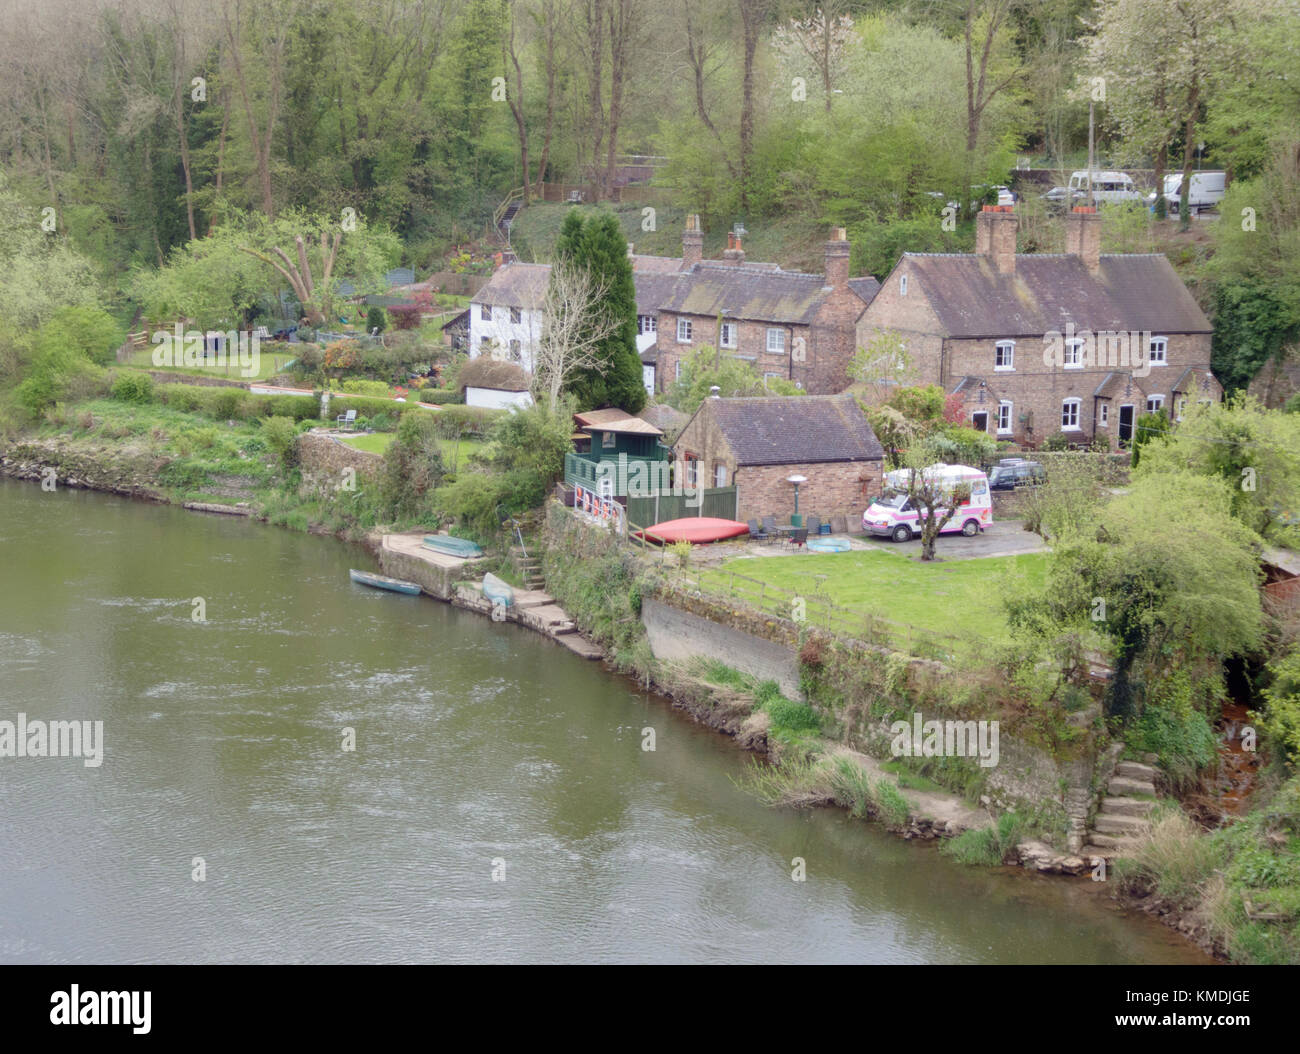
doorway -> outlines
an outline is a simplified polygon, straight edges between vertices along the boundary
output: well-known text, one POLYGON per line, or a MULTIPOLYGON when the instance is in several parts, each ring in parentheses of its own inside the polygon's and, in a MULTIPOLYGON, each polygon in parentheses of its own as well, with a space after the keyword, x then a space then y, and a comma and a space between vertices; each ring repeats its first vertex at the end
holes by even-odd
POLYGON ((1117 436, 1120 447, 1127 447, 1133 435, 1134 415, 1134 404, 1120 405, 1119 412, 1117 436))

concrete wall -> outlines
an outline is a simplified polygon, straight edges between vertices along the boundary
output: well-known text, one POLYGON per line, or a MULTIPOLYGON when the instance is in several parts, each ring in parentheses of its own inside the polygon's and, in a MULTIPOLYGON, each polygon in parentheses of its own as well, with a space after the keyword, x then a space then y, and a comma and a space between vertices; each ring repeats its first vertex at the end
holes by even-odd
POLYGON ((712 621, 669 605, 660 600, 647 597, 642 600, 642 618, 653 653, 659 660, 682 661, 697 657, 722 659, 727 664, 760 680, 775 680, 788 698, 801 699, 797 658, 793 648, 712 621))
POLYGON ((513 406, 524 407, 531 406, 533 401, 529 391, 510 391, 499 389, 468 386, 465 389, 465 406, 498 409, 506 409, 513 406))

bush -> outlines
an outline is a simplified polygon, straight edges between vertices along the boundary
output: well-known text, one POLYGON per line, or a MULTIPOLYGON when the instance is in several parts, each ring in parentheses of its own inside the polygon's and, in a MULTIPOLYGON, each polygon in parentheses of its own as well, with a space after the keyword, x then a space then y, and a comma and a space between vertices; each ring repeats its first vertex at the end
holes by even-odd
POLYGON ((435 506, 439 511, 455 518, 459 523, 480 536, 489 536, 496 532, 500 524, 498 506, 511 498, 509 478, 498 475, 473 472, 461 475, 455 482, 439 488, 434 498, 435 506))
POLYGON ((349 378, 341 381, 341 388, 343 392, 383 399, 390 396, 390 388, 385 382, 353 378, 349 378))
POLYGON ((466 435, 486 437, 494 424, 502 418, 508 411, 458 406, 448 406, 434 416, 438 435, 443 438, 455 438, 466 435))
POLYGON ((1070 445, 1070 439, 1064 432, 1056 432, 1046 437, 1041 446, 1043 450, 1051 452, 1068 450, 1070 445))
POLYGON ((154 385, 151 377, 146 373, 123 372, 116 375, 112 383, 110 392, 113 399, 130 403, 142 404, 151 402, 154 394, 154 385))
POLYGON ((387 328, 387 317, 383 308, 377 305, 373 305, 368 309, 367 316, 366 329, 368 334, 383 333, 387 328))
POLYGON ((297 462, 297 432, 292 418, 281 416, 273 416, 264 421, 261 428, 261 436, 267 446, 277 457, 282 468, 287 471, 297 462))
POLYGON ((1127 732, 1128 745, 1140 753, 1149 752, 1157 754, 1161 767, 1177 787, 1192 784, 1200 771, 1213 765, 1217 757, 1217 740, 1208 720, 1198 711, 1189 707, 1168 710, 1149 704, 1127 732))
POLYGON ((244 392, 240 389, 223 387, 217 390, 211 402, 211 413, 217 420, 228 420, 238 418, 244 398, 244 392))
POLYGON ((379 482, 380 503, 383 514, 398 522, 431 522, 434 511, 432 500, 434 492, 445 474, 433 419, 429 414, 409 414, 402 417, 399 423, 396 438, 384 453, 379 482))
POLYGON ((463 395, 460 389, 434 388, 425 388, 419 394, 420 401, 431 404, 440 405, 463 404, 463 395))
MULTIPOLYGON (((820 729, 821 723, 817 714, 808 704, 790 700, 778 695, 761 704, 770 717, 773 727, 779 730, 794 732, 812 732, 820 729)), ((763 691, 760 684, 760 697, 763 691)))
POLYGON ((419 327, 421 319, 421 308, 417 305, 396 305, 388 308, 388 313, 394 329, 401 331, 415 330, 419 327))

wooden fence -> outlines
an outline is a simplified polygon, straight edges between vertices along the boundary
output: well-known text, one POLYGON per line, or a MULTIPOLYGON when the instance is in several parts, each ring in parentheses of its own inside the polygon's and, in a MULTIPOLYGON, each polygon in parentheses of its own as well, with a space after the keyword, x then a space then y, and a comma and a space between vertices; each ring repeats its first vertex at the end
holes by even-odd
POLYGON ((675 519, 699 516, 734 519, 737 511, 737 492, 735 486, 718 488, 703 488, 698 497, 687 498, 684 494, 659 494, 647 497, 627 497, 627 516, 630 521, 656 524, 675 519))

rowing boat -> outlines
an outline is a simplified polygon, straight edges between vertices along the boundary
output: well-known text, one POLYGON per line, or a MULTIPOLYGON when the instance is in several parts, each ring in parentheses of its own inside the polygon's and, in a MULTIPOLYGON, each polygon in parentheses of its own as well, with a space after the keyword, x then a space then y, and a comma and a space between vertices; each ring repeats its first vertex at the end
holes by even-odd
POLYGON ((712 517, 688 517, 659 523, 642 531, 634 532, 638 537, 643 536, 650 541, 664 543, 684 540, 694 543, 705 543, 748 534, 749 528, 742 522, 712 517))
POLYGON ((380 589, 411 595, 419 595, 422 589, 418 584, 374 573, 350 569, 350 577, 352 581, 380 589))
POLYGON ((499 604, 507 607, 513 605, 513 590, 510 585, 491 573, 485 573, 482 588, 484 596, 491 601, 494 605, 499 604))
POLYGON ((424 535, 423 546, 446 555, 464 558, 473 558, 482 556, 482 548, 471 541, 443 534, 424 535))

